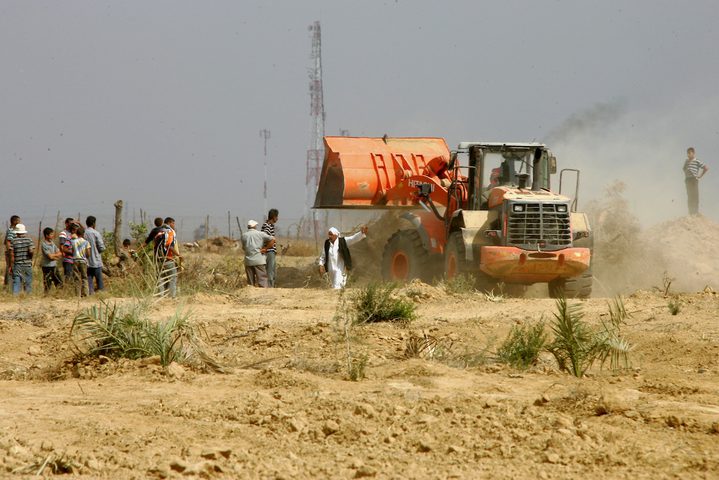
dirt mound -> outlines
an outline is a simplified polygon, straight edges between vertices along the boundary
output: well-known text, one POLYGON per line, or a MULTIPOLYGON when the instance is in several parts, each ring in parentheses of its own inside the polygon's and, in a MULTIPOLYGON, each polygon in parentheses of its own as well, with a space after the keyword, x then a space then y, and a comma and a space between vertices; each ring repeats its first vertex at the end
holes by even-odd
POLYGON ((671 280, 672 291, 698 291, 709 285, 716 290, 718 285, 716 275, 719 270, 719 260, 713 255, 707 255, 703 252, 713 252, 719 245, 719 224, 701 216, 677 218, 642 230, 639 219, 631 211, 629 204, 623 196, 625 185, 619 181, 608 187, 602 200, 590 203, 587 209, 594 232, 594 248, 593 271, 596 280, 595 294, 608 295, 631 292, 640 289, 662 288, 671 280))
POLYGON ((719 270, 719 258, 715 253, 719 245, 719 224, 703 216, 690 216, 667 221, 653 227, 643 232, 640 237, 643 245, 653 245, 658 252, 662 261, 659 265, 663 268, 669 278, 673 278, 673 286, 682 291, 697 291, 709 286, 715 289, 719 286, 716 275, 719 270))
POLYGON ((400 296, 406 297, 417 303, 428 301, 447 296, 443 289, 425 283, 417 279, 415 279, 398 289, 397 292, 400 296))

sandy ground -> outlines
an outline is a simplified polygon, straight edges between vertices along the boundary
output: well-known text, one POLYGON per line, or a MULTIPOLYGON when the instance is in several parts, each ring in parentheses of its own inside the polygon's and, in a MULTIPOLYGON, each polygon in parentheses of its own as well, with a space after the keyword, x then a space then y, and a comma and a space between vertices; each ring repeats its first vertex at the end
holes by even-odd
MULTIPOLYGON (((550 318, 555 305, 547 298, 492 300, 478 294, 449 295, 437 287, 419 286, 412 291, 418 302, 418 319, 409 325, 377 324, 358 327, 352 332, 351 351, 356 358, 367 354, 366 378, 355 383, 347 379, 346 344, 334 319, 338 293, 320 288, 240 289, 229 295, 194 294, 180 303, 205 332, 208 351, 227 369, 223 374, 185 367, 166 370, 152 362, 108 359, 75 362, 67 333, 75 313, 91 305, 91 301, 28 299, 20 302, 6 299, 0 303, 0 478, 63 475, 67 478, 403 478, 719 478, 719 296, 712 290, 677 295, 681 310, 675 317, 667 309, 668 298, 659 292, 641 291, 625 298, 626 309, 632 314, 622 332, 633 345, 631 369, 615 373, 597 368, 580 380, 559 371, 548 353, 526 372, 493 362, 493 351, 515 323, 550 318), (411 333, 430 335, 447 348, 443 358, 406 358, 404 352, 411 333)), ((594 298, 583 303, 587 321, 597 325, 607 310, 607 298, 594 298)), ((179 304, 163 299, 150 307, 158 319, 172 314, 179 304)))

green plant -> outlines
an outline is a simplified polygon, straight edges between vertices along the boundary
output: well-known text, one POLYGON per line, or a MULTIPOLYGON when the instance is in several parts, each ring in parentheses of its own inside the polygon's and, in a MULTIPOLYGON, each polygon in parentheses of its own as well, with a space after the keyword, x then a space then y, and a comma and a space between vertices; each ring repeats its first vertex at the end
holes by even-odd
POLYGON ((126 358, 135 359, 153 356, 158 356, 162 365, 166 366, 173 362, 184 363, 191 363, 198 360, 202 363, 208 362, 209 357, 205 354, 195 330, 189 320, 189 313, 179 310, 172 316, 163 320, 152 320, 146 317, 146 304, 136 303, 129 306, 122 306, 102 302, 78 314, 72 323, 70 336, 79 354, 94 356, 104 355, 113 358, 126 358))
POLYGON ((547 338, 544 322, 541 321, 533 325, 526 324, 513 326, 507 337, 497 351, 497 355, 500 361, 507 363, 515 367, 525 369, 536 362, 539 354, 546 344, 547 338))
POLYGON ((505 298, 503 294, 501 292, 497 294, 494 293, 494 289, 489 291, 483 294, 485 299, 486 300, 490 302, 496 303, 500 303, 504 302, 505 298))
POLYGON ((681 303, 679 300, 675 299, 671 299, 668 303, 668 308, 670 312, 672 315, 676 315, 680 312, 681 308, 681 303))
POLYGON ((356 381, 365 378, 365 371, 368 361, 368 354, 362 354, 350 359, 348 366, 348 375, 351 381, 356 381))
POLYGON ((142 223, 136 224, 138 223, 129 222, 130 234, 132 238, 135 242, 137 244, 143 243, 146 238, 148 234, 148 228, 146 224, 142 223))
POLYGON ((353 330, 356 324, 352 310, 344 289, 339 290, 339 301, 335 312, 334 319, 337 325, 341 340, 344 345, 344 359, 348 378, 353 381, 357 381, 365 377, 365 369, 368 362, 368 358, 367 354, 356 354, 353 348, 355 340, 353 330))
POLYGON ((607 302, 608 308, 608 312, 610 320, 611 325, 616 328, 619 328, 622 324, 626 324, 626 319, 631 317, 630 313, 626 311, 623 299, 620 294, 613 299, 612 303, 607 302))
POLYGON ((360 289, 351 296, 350 301, 350 305, 353 316, 353 324, 360 324, 386 321, 395 322, 409 322, 416 318, 416 307, 414 303, 406 299, 399 298, 393 295, 397 285, 391 283, 383 284, 372 283, 366 287, 360 289))
POLYGON ((579 378, 598 360, 603 365, 609 359, 611 368, 616 369, 628 365, 628 355, 631 349, 631 345, 619 336, 619 327, 603 322, 601 331, 594 331, 582 320, 584 315, 580 304, 569 305, 564 297, 556 300, 557 312, 553 314, 554 318, 551 327, 555 337, 547 349, 556 359, 560 370, 566 371, 579 378))
POLYGON ((443 284, 445 292, 452 295, 457 295, 471 293, 475 292, 476 279, 473 275, 464 273, 466 274, 460 274, 444 280, 443 284))
POLYGON ((106 248, 101 255, 103 262, 106 266, 111 264, 111 259, 116 255, 114 243, 114 232, 111 231, 103 230, 102 235, 103 241, 106 248))

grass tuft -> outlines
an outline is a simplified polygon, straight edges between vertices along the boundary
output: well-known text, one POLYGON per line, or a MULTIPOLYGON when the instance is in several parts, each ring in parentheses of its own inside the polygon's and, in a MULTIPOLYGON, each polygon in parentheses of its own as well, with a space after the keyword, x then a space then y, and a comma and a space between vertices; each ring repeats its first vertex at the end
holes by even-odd
POLYGON ((628 355, 632 347, 626 340, 620 337, 619 325, 602 322, 602 330, 594 331, 583 320, 584 315, 580 304, 568 304, 565 298, 559 298, 556 303, 557 312, 553 313, 554 319, 551 326, 555 338, 546 349, 554 355, 560 369, 580 378, 597 360, 603 366, 608 359, 612 370, 629 367, 628 355))
POLYGON ((416 318, 416 307, 414 303, 406 299, 399 298, 393 294, 398 286, 392 283, 380 284, 374 283, 360 289, 351 296, 350 301, 350 307, 354 316, 354 324, 360 324, 382 322, 410 322, 416 318))
POLYGON ((623 299, 620 294, 613 299, 612 303, 607 302, 608 308, 608 312, 610 320, 611 325, 616 328, 619 328, 621 325, 626 324, 626 320, 631 317, 630 313, 626 311, 623 299))
POLYGON ((534 325, 529 325, 525 324, 521 325, 513 326, 507 337, 497 351, 497 355, 500 361, 511 365, 517 368, 525 369, 534 364, 535 364, 540 353, 545 346, 547 339, 544 322, 539 322, 534 325))
POLYGON ((677 315, 680 311, 681 309, 681 303, 679 300, 675 299, 671 299, 668 303, 668 308, 670 312, 673 316, 677 315))
POLYGON ((476 292, 476 279, 473 275, 466 273, 455 276, 451 278, 446 278, 442 281, 442 285, 446 293, 452 295, 457 295, 468 294, 476 292))
POLYGON ((179 310, 172 316, 163 320, 152 320, 146 317, 146 304, 138 303, 128 306, 123 306, 102 302, 78 314, 75 318, 71 327, 70 336, 79 354, 94 356, 103 355, 112 358, 124 358, 135 359, 158 356, 162 365, 166 366, 173 362, 209 364, 213 363, 202 347, 200 339, 189 319, 190 313, 179 310))

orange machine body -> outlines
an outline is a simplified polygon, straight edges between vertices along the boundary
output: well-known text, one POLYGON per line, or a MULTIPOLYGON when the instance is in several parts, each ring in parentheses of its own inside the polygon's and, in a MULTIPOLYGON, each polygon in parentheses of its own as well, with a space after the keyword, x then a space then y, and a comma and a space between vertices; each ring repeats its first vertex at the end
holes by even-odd
POLYGON ((443 190, 443 179, 448 182, 451 177, 447 169, 450 153, 448 146, 443 138, 377 138, 325 137, 325 159, 322 167, 315 204, 315 208, 376 208, 384 206, 417 206, 414 194, 418 185, 424 183, 438 193, 443 190))

